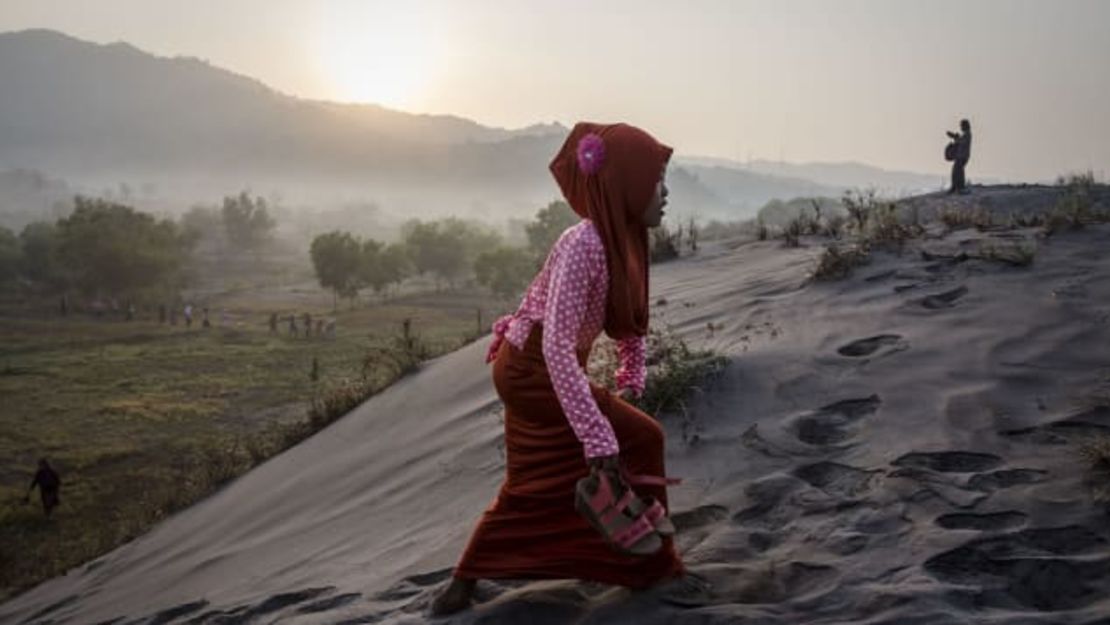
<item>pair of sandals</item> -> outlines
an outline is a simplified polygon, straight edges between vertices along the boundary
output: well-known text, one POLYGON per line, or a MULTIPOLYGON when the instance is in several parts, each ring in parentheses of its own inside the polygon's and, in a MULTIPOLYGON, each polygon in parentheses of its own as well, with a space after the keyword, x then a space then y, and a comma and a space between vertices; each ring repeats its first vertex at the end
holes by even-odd
POLYGON ((629 474, 621 467, 617 470, 601 469, 592 471, 590 475, 579 480, 576 485, 576 509, 605 539, 612 548, 624 554, 638 556, 649 556, 658 552, 663 546, 662 538, 674 536, 675 528, 663 506, 655 498, 645 499, 640 497, 632 490, 632 485, 667 485, 679 483, 677 479, 629 474))

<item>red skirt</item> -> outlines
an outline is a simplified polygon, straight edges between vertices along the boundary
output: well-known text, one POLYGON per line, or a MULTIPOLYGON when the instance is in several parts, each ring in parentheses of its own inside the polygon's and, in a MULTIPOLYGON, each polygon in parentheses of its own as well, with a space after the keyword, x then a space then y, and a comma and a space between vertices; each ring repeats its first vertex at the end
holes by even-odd
MULTIPOLYGON (((575 483, 589 473, 582 446, 570 426, 556 397, 541 351, 541 327, 535 324, 523 350, 503 341, 493 368, 493 382, 505 406, 506 477, 499 491, 482 516, 456 568, 454 577, 466 579, 497 578, 532 579, 572 578, 637 588, 647 587, 685 571, 670 538, 664 538, 664 549, 649 557, 623 555, 613 550, 575 509, 575 483)), ((655 420, 601 387, 590 385, 601 412, 609 419, 619 442, 621 463, 633 474, 664 476, 664 433, 655 420)), ((667 507, 666 487, 636 487, 641 495, 654 497, 667 507)), ((583 366, 589 353, 578 353, 579 361, 583 366)))

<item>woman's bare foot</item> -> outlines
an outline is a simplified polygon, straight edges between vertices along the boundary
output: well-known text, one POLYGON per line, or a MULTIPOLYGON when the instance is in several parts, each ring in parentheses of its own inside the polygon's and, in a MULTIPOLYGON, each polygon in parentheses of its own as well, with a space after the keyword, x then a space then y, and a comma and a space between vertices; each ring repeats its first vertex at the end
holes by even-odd
POLYGON ((452 578, 451 582, 433 602, 431 608, 431 616, 446 616, 463 610, 470 606, 473 593, 477 580, 469 579, 452 578))

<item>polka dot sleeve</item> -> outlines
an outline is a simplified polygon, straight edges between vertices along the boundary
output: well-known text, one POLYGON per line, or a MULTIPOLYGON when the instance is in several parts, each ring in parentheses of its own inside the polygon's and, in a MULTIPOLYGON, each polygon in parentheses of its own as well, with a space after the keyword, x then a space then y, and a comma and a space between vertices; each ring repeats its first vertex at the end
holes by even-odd
POLYGON ((642 395, 645 387, 646 372, 645 365, 645 337, 637 336, 616 341, 620 365, 615 375, 616 386, 620 389, 629 389, 638 397, 642 395))
POLYGON ((593 246, 572 244, 565 247, 552 264, 543 324, 542 351, 556 395, 571 426, 583 446, 587 458, 612 455, 620 451, 612 426, 599 409, 592 395, 585 373, 578 363, 576 353, 577 338, 587 311, 591 283, 599 273, 606 271, 604 250, 593 246))

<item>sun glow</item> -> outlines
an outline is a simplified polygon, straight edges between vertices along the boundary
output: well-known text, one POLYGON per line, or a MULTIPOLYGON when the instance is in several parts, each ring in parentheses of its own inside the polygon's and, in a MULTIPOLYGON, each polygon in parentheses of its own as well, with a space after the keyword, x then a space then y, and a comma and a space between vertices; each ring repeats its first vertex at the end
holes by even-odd
POLYGON ((388 107, 412 110, 420 107, 442 56, 438 53, 443 41, 433 23, 423 15, 394 10, 375 10, 375 5, 350 4, 347 10, 331 11, 323 17, 317 45, 320 67, 337 100, 380 104, 388 107))

